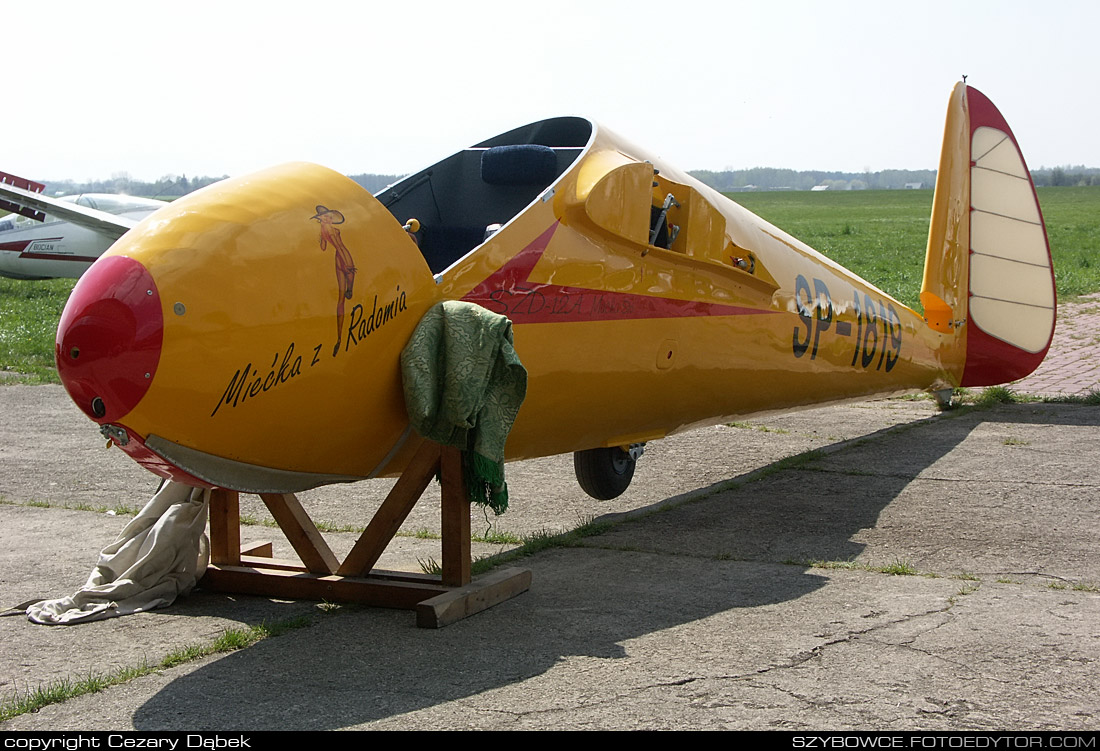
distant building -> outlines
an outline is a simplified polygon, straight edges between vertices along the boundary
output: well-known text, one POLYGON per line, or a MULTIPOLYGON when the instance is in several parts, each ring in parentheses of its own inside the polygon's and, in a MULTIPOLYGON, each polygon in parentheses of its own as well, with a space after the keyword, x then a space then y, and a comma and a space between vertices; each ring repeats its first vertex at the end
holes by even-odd
POLYGON ((816 185, 811 188, 811 192, 816 192, 829 190, 829 185, 816 185))
POLYGON ((918 190, 923 188, 923 182, 911 182, 909 183, 905 183, 904 188, 908 190, 918 190))

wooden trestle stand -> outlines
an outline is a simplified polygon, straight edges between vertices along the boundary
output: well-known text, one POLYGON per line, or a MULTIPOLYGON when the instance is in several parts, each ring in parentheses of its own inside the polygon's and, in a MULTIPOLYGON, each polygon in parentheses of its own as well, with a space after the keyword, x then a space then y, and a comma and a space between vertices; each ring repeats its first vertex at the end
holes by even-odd
POLYGON ((242 549, 240 537, 239 493, 216 488, 210 495, 210 563, 201 585, 212 590, 285 598, 353 602, 374 606, 416 610, 418 627, 438 628, 474 614, 528 590, 532 573, 526 569, 510 568, 491 572, 471 582, 470 506, 465 489, 460 451, 425 440, 342 564, 337 559, 294 494, 263 493, 259 494, 304 565, 272 558, 272 543, 262 543, 242 549), (442 575, 372 570, 375 564, 438 470, 440 475, 442 503, 442 575))

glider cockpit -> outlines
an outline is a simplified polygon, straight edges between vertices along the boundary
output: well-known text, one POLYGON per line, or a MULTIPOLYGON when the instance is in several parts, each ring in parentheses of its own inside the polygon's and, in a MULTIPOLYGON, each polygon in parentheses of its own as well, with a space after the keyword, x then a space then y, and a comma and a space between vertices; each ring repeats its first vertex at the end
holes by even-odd
MULTIPOLYGON (((592 148, 596 126, 582 117, 559 117, 518 128, 459 152, 385 189, 375 197, 404 226, 412 219, 417 221, 416 241, 432 273, 438 275, 479 246, 540 197, 545 201, 554 197, 553 185, 592 148)), ((584 221, 647 254, 652 250, 671 252, 668 260, 702 262, 743 271, 772 287, 775 283, 760 265, 755 252, 731 240, 726 216, 692 184, 667 178, 650 162, 637 160, 618 151, 589 154, 576 189, 576 201, 567 200, 584 221)))
POLYGON ((579 158, 594 132, 592 123, 582 118, 564 116, 519 128, 459 152, 387 188, 375 197, 403 225, 414 218, 419 222, 418 244, 433 274, 439 274, 487 239, 497 229, 506 224, 547 190, 579 158))

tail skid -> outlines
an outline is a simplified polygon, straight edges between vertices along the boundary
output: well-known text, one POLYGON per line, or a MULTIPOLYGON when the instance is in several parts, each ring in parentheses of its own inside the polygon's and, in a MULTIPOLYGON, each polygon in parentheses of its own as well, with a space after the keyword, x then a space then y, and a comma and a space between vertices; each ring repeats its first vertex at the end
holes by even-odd
POLYGON ((961 386, 984 386, 1014 381, 1031 373, 1044 358, 1052 339, 1056 314, 1056 296, 1049 244, 1033 183, 1013 133, 993 103, 979 91, 958 83, 951 97, 936 188, 921 298, 926 320, 933 329, 957 336, 961 386))

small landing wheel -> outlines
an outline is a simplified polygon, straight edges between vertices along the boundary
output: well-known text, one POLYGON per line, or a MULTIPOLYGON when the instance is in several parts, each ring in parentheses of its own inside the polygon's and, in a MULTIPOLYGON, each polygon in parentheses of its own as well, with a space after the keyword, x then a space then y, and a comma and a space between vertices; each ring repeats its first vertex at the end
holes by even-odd
POLYGON ((574 452, 574 464, 576 476, 580 487, 590 496, 598 500, 610 500, 622 494, 631 483, 636 464, 636 457, 618 447, 609 447, 574 452))
POLYGON ((940 411, 948 411, 953 409, 958 405, 953 399, 953 389, 934 390, 931 393, 940 411))

